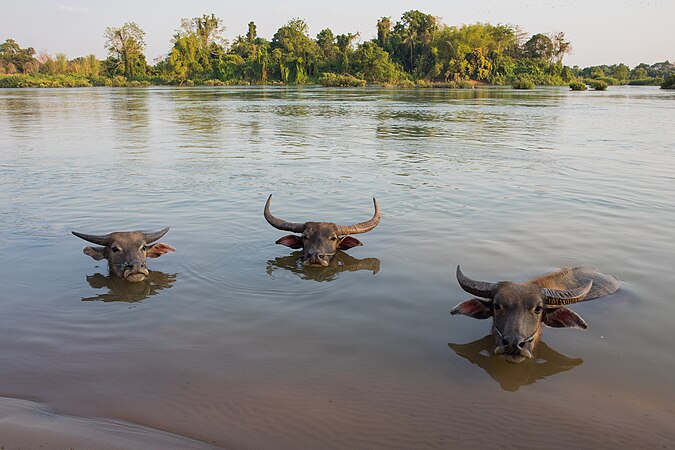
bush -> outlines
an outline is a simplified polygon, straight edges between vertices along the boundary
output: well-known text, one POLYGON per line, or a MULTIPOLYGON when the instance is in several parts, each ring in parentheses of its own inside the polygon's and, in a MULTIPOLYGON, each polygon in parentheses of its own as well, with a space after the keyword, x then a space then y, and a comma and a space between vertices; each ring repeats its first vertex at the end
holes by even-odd
POLYGON ((594 79, 605 82, 608 86, 620 85, 624 83, 613 77, 605 76, 603 77, 598 77, 594 79))
POLYGON ((594 90, 599 91, 603 91, 607 89, 608 85, 607 83, 601 80, 593 79, 589 79, 588 81, 587 79, 587 84, 591 86, 594 90))
POLYGON ((512 88, 520 90, 528 90, 535 89, 535 83, 530 77, 526 76, 521 76, 517 78, 512 82, 512 88))
POLYGON ((121 75, 116 75, 112 80, 112 86, 115 87, 125 87, 127 82, 126 78, 125 77, 121 75))
POLYGON ((659 85, 664 82, 664 79, 660 78, 643 78, 639 79, 630 80, 627 85, 636 86, 655 86, 659 85))
POLYGON ((226 83, 220 80, 216 79, 209 79, 204 81, 204 85, 207 86, 224 86, 227 84, 226 83))
POLYGON ((101 76, 91 76, 88 78, 92 85, 95 86, 106 86, 107 81, 111 79, 101 76))
POLYGON ((326 72, 321 75, 318 81, 320 85, 331 87, 361 87, 366 85, 366 80, 360 79, 355 77, 351 75, 341 75, 329 72, 326 72))
POLYGON ((393 83, 384 83, 384 86, 388 88, 414 88, 416 85, 414 81, 407 79, 403 79, 393 83))
POLYGON ((587 86, 585 82, 581 80, 575 80, 569 83, 569 85, 572 91, 582 91, 587 90, 587 86))
POLYGON ((675 73, 672 73, 666 77, 661 85, 661 89, 675 89, 675 73))
POLYGON ((15 75, 0 76, 0 88, 46 88, 69 87, 91 87, 92 83, 85 77, 72 75, 55 75, 33 74, 13 74, 15 75))
POLYGON ((126 83, 126 87, 147 87, 151 85, 152 84, 148 81, 144 80, 133 80, 126 83))
POLYGON ((464 80, 441 82, 435 82, 424 80, 418 80, 415 84, 416 87, 423 88, 435 88, 468 89, 473 89, 478 82, 471 80, 464 80))

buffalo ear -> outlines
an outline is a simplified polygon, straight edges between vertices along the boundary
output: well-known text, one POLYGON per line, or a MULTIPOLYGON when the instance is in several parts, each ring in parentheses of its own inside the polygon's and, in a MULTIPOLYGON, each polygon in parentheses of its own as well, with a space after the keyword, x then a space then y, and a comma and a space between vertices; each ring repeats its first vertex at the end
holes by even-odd
POLYGON ((487 300, 482 300, 477 298, 473 298, 456 305, 451 311, 452 316, 457 314, 464 315, 478 319, 485 319, 489 318, 493 315, 492 312, 491 301, 487 300))
POLYGON ((546 308, 543 319, 543 322, 550 327, 569 327, 574 328, 587 329, 587 324, 576 312, 564 307, 559 307, 557 308, 546 308))
POLYGON ((284 245, 293 249, 299 249, 303 247, 303 242, 302 238, 296 235, 288 235, 279 239, 274 243, 284 245))
POLYGON ((346 250, 356 246, 362 246, 363 244, 357 239, 351 236, 346 236, 344 237, 343 237, 339 244, 339 248, 342 250, 346 250))
POLYGON ((159 242, 161 243, 156 243, 150 246, 147 250, 146 256, 150 258, 157 258, 167 253, 175 251, 175 248, 168 244, 159 242))
POLYGON ((98 261, 103 259, 106 257, 105 254, 105 248, 103 247, 92 247, 88 246, 83 248, 83 253, 89 256, 98 261))

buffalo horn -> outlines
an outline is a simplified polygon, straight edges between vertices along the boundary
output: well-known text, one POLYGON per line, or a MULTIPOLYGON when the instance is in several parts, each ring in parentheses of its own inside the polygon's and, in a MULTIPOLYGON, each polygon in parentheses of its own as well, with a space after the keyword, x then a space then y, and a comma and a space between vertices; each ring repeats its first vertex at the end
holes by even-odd
POLYGON ((106 246, 109 235, 93 235, 76 232, 72 231, 71 233, 76 236, 91 243, 106 246))
POLYGON ((373 202, 375 211, 373 217, 367 221, 363 222, 353 225, 348 226, 338 225, 337 228, 337 234, 341 236, 352 234, 356 234, 368 232, 374 228, 379 224, 380 220, 380 213, 379 206, 376 199, 373 197, 373 202))
POLYGON ((167 227, 163 229, 156 232, 143 232, 146 243, 151 243, 158 240, 159 239, 163 236, 169 231, 170 227, 167 227))
POLYGON ((593 283, 591 279, 586 285, 575 289, 567 290, 557 290, 545 288, 542 289, 542 293, 546 298, 546 304, 550 306, 560 306, 572 304, 583 300, 588 294, 591 289, 593 283))
POLYGON ((268 223, 274 227, 281 230, 288 231, 296 233, 301 233, 304 231, 305 223, 295 223, 287 222, 281 219, 274 216, 270 211, 270 206, 272 195, 270 195, 267 200, 265 205, 264 212, 264 216, 268 223))
POLYGON ((461 270, 460 265, 457 266, 456 277, 461 287, 468 293, 484 298, 492 299, 494 297, 498 284, 473 280, 465 276, 461 270))

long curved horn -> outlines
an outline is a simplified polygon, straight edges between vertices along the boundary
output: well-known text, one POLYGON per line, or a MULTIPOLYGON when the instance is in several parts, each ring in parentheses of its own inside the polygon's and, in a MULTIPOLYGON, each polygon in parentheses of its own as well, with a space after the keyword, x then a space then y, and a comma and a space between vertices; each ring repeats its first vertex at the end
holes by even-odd
POLYGON ((370 220, 353 225, 348 226, 338 225, 337 228, 337 234, 341 236, 352 234, 356 234, 368 232, 374 228, 379 224, 380 220, 380 211, 379 206, 377 200, 373 197, 373 202, 375 211, 373 216, 370 220))
POLYGON ((156 232, 143 232, 146 243, 151 243, 158 240, 159 239, 163 236, 169 231, 170 227, 168 227, 156 232))
POLYGON ((72 234, 86 241, 99 245, 106 246, 109 235, 93 235, 87 234, 71 231, 72 234))
POLYGON ((542 293, 546 298, 546 304, 550 306, 561 306, 576 303, 584 299, 591 289, 593 282, 592 280, 585 285, 579 288, 568 290, 557 290, 545 288, 542 288, 542 293))
POLYGON ((271 193, 266 202, 264 210, 264 216, 268 223, 274 227, 281 230, 294 232, 297 233, 301 233, 304 231, 305 225, 304 223, 295 223, 287 222, 281 219, 274 216, 270 211, 270 205, 272 197, 271 193))
POLYGON ((457 279, 462 289, 471 294, 484 298, 493 299, 498 285, 494 283, 473 280, 465 276, 461 270, 460 265, 457 266, 456 275, 457 279))

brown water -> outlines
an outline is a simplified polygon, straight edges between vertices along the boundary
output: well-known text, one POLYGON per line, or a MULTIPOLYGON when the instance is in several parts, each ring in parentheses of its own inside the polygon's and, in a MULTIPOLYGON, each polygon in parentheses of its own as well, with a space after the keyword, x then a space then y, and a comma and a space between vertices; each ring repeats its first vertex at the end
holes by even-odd
POLYGON ((255 87, 251 88, 0 90, 0 287, 0 427, 9 430, 29 411, 48 411, 66 431, 97 433, 101 423, 131 427, 144 448, 167 446, 167 434, 228 448, 392 448, 479 447, 670 448, 675 437, 674 341, 675 185, 675 93, 648 87, 611 87, 609 91, 573 93, 564 88, 541 88, 527 93, 498 88, 467 91, 255 87), (489 354, 489 322, 448 315, 450 308, 466 297, 453 277, 457 263, 473 278, 523 280, 561 266, 592 265, 623 280, 619 293, 573 307, 589 323, 589 330, 545 329, 536 360, 515 367, 489 354), (351 249, 339 267, 303 271, 292 251, 273 242, 284 234, 266 224, 261 213, 267 194, 274 193, 273 212, 287 220, 362 221, 372 215, 371 197, 377 196, 383 213, 381 226, 360 237, 365 246, 351 249), (107 277, 107 266, 82 254, 84 243, 70 234, 71 229, 90 233, 158 228, 173 226, 164 239, 178 250, 148 263, 153 273, 149 283, 129 285, 107 277))

